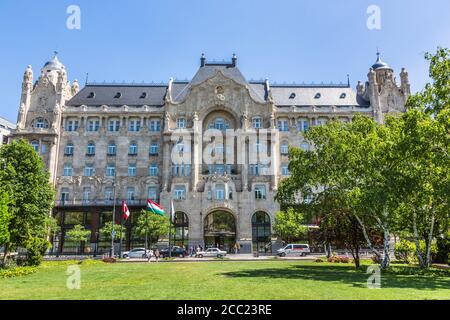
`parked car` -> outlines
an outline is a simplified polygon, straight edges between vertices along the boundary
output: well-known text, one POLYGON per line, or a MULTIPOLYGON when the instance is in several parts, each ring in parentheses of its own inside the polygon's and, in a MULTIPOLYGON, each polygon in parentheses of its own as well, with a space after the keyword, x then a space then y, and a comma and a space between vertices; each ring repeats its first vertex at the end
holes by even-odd
MULTIPOLYGON (((187 251, 183 248, 178 246, 175 246, 171 248, 171 256, 174 257, 179 257, 183 258, 187 256, 188 255, 187 251)), ((160 253, 161 257, 166 258, 164 257, 169 257, 169 248, 165 248, 161 250, 160 249, 160 253)))
POLYGON ((305 256, 310 253, 310 249, 308 244, 289 244, 282 248, 278 250, 277 251, 277 255, 281 257, 290 256, 305 256))
POLYGON ((200 258, 205 257, 214 257, 221 258, 227 254, 227 252, 225 251, 223 251, 217 248, 210 248, 204 251, 200 251, 196 253, 196 257, 200 258))
POLYGON ((145 248, 136 248, 129 251, 126 251, 122 253, 122 258, 148 258, 148 256, 152 256, 153 255, 153 251, 151 250, 147 250, 146 252, 145 248))

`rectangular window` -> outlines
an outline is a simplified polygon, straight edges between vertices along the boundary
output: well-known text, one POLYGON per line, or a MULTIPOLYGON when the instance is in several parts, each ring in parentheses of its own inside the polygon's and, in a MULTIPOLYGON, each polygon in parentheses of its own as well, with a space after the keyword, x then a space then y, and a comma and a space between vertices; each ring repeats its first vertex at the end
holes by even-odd
POLYGON ((288 120, 279 120, 278 123, 278 127, 279 131, 283 132, 287 132, 289 131, 289 127, 288 120))
POLYGON ((224 200, 225 192, 224 186, 216 186, 216 199, 219 200, 224 200))
POLYGON ((112 132, 116 132, 120 130, 120 120, 109 120, 108 125, 108 131, 112 132))
POLYGON ((152 143, 150 149, 150 154, 153 155, 157 155, 158 153, 158 143, 152 143))
POLYGON ((149 176, 158 176, 158 166, 156 164, 152 164, 151 166, 150 164, 149 171, 149 176))
POLYGON ((109 202, 108 203, 114 200, 113 189, 112 187, 106 187, 105 190, 105 201, 109 202))
POLYGON ((252 123, 254 129, 261 129, 262 127, 262 119, 258 117, 259 118, 253 118, 252 123))
POLYGON ((283 165, 281 168, 281 172, 282 176, 289 176, 289 172, 288 167, 287 165, 283 165))
POLYGON ((159 132, 161 129, 161 121, 159 120, 150 120, 149 130, 152 132, 159 132))
POLYGON ((89 177, 90 177, 94 176, 95 172, 94 166, 91 164, 89 164, 85 166, 84 172, 84 176, 89 177))
POLYGON ((78 129, 79 124, 78 120, 68 120, 66 126, 66 131, 71 132, 77 131, 78 129))
POLYGON ((156 187, 149 187, 148 190, 148 199, 152 200, 153 201, 157 202, 158 198, 157 200, 157 191, 156 187))
POLYGON ((266 189, 264 185, 256 185, 255 188, 255 198, 258 200, 266 199, 266 189))
POLYGON ((115 144, 111 144, 109 145, 108 146, 108 156, 115 156, 116 154, 117 148, 115 144))
POLYGON ((68 200, 69 202, 70 192, 69 194, 69 189, 65 188, 62 188, 61 191, 61 203, 64 205, 68 200))
POLYGON ((89 120, 88 123, 88 131, 91 132, 95 132, 99 131, 100 125, 100 121, 98 120, 89 120))
POLYGON ((85 187, 83 190, 83 203, 85 204, 89 203, 91 191, 91 188, 89 187, 85 187))
POLYGON ((107 164, 106 172, 106 176, 110 177, 114 177, 115 175, 115 170, 116 172, 115 165, 111 164, 109 164, 108 166, 107 164))
POLYGON ((73 168, 71 164, 65 164, 64 167, 63 172, 63 176, 72 176, 73 174, 73 168))
POLYGON ((182 129, 186 128, 186 120, 183 118, 178 118, 177 121, 177 127, 178 129, 182 129))
POLYGON ((129 165, 128 168, 128 176, 132 177, 136 176, 137 168, 136 170, 136 166, 134 163, 133 165, 129 165))
POLYGON ((174 199, 177 200, 185 200, 186 198, 186 190, 185 186, 175 186, 174 195, 174 199))
POLYGON ((132 204, 135 199, 135 188, 133 187, 128 187, 127 190, 127 201, 132 204))
POLYGON ((139 120, 129 120, 129 131, 132 132, 139 132, 140 130, 141 121, 139 120))

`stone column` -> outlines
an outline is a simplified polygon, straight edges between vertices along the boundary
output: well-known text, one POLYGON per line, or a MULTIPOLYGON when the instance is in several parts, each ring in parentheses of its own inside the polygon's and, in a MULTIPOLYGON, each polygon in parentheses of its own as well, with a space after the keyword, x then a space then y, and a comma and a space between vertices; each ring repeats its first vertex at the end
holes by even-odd
POLYGON ((167 191, 169 190, 169 186, 170 168, 172 162, 171 159, 171 139, 170 134, 164 134, 163 141, 163 184, 162 189, 163 191, 167 191))
POLYGON ((191 160, 192 162, 191 168, 192 182, 192 190, 197 191, 198 184, 200 180, 200 176, 202 171, 202 139, 201 124, 199 118, 195 113, 193 121, 193 147, 191 160))

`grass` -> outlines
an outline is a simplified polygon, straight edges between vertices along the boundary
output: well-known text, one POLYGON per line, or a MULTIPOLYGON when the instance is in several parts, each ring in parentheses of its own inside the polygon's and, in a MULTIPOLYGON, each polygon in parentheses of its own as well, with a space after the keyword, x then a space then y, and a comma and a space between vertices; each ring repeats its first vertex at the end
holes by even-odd
POLYGON ((100 262, 84 262, 79 265, 81 272, 81 290, 69 290, 66 286, 68 266, 78 262, 46 262, 38 268, 36 273, 21 277, 5 279, 0 279, 0 299, 160 299, 166 300, 187 299, 229 300, 234 299, 244 300, 261 299, 270 300, 279 299, 450 299, 450 273, 434 270, 428 273, 417 275, 414 268, 405 266, 395 266, 391 272, 382 274, 381 289, 370 289, 366 287, 367 275, 364 268, 356 271, 351 264, 338 264, 291 261, 274 261, 242 262, 215 261, 211 262, 156 263, 123 263, 107 264, 100 262))

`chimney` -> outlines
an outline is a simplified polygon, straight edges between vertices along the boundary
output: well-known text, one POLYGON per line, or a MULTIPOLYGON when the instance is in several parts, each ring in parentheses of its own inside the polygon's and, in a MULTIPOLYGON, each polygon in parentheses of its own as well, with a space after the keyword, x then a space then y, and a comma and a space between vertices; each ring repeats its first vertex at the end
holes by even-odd
POLYGON ((206 54, 202 53, 200 61, 201 63, 201 67, 204 67, 205 65, 206 60, 205 55, 206 54))
POLYGON ((236 54, 233 54, 232 61, 232 66, 235 67, 236 67, 237 63, 237 58, 236 54))

